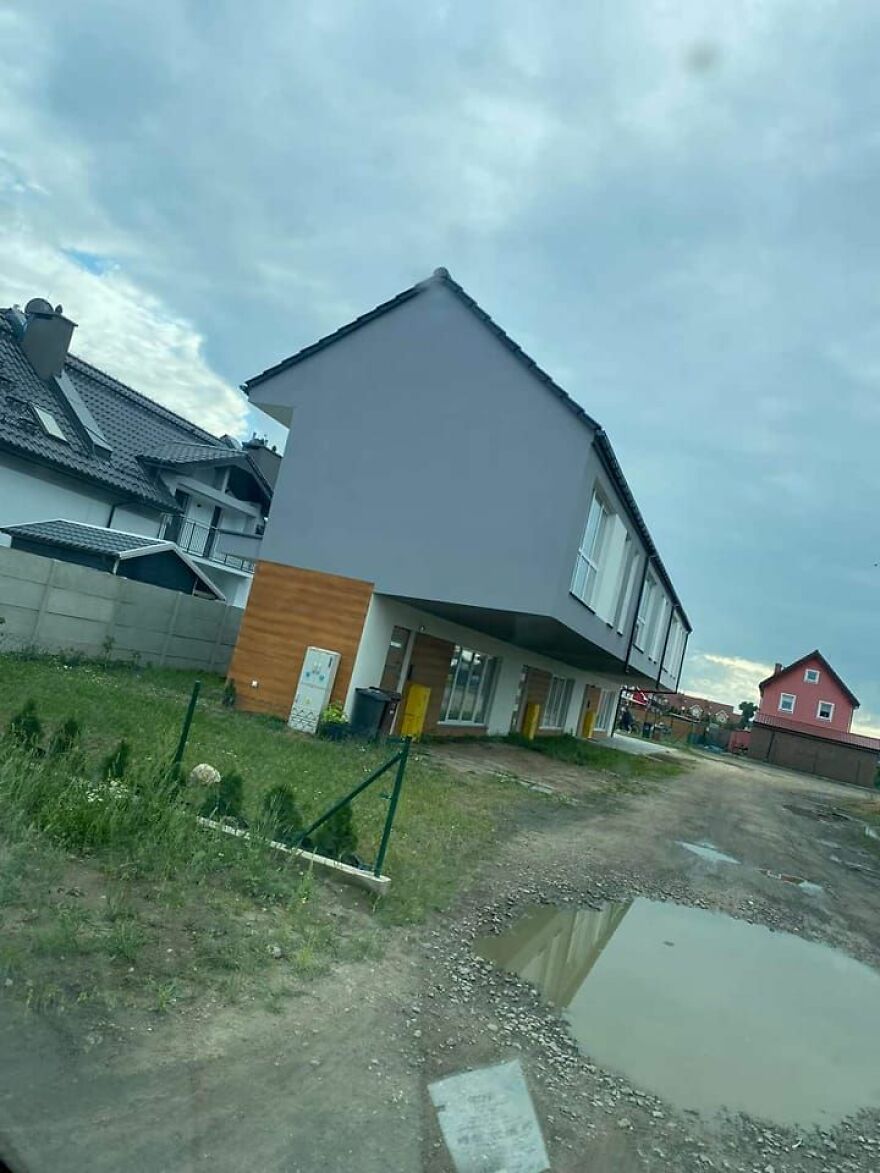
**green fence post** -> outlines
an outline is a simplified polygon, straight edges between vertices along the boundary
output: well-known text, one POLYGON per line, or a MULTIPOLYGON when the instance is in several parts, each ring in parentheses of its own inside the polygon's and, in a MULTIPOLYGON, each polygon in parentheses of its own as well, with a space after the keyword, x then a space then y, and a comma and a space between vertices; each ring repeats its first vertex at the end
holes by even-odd
POLYGON ((182 761, 188 738, 201 686, 201 682, 197 679, 194 683, 190 699, 181 730, 180 738, 172 760, 173 765, 179 765, 182 761))
POLYGON ((394 785, 390 799, 388 812, 374 868, 374 875, 381 876, 400 793, 404 778, 411 741, 411 737, 406 737, 400 755, 394 785))

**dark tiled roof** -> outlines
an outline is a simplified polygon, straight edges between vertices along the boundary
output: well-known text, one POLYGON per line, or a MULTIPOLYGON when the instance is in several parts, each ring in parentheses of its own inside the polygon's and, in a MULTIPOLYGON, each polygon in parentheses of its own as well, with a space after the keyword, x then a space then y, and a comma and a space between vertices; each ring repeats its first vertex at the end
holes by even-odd
POLYGON ((838 730, 821 728, 811 724, 792 720, 778 714, 763 714, 759 712, 754 716, 754 724, 816 738, 820 740, 840 743, 873 750, 876 754, 880 754, 880 739, 866 735, 838 730))
POLYGON ((609 475, 616 485, 653 561, 653 565, 675 603, 688 632, 692 628, 682 605, 650 534, 608 437, 603 428, 513 340, 451 276, 446 268, 437 268, 432 277, 413 286, 294 354, 246 381, 242 387, 248 395, 253 388, 304 360, 420 294, 432 285, 441 284, 454 293, 512 353, 594 433, 595 442, 609 475))
POLYGON ((147 464, 153 464, 169 467, 211 464, 232 464, 244 468, 254 477, 261 487, 265 495, 267 503, 271 502, 272 488, 257 464, 244 449, 220 441, 213 444, 185 443, 173 443, 162 445, 156 449, 143 453, 140 459, 147 464))
POLYGON ((245 454, 226 445, 191 443, 170 443, 159 446, 157 449, 143 452, 143 458, 167 465, 171 465, 229 461, 245 454))
POLYGON ((156 545, 160 539, 58 519, 41 522, 29 523, 4 527, 3 531, 15 537, 99 554, 118 555, 133 550, 156 545))
POLYGON ((848 697, 855 708, 860 707, 860 702, 817 648, 811 652, 788 665, 783 667, 778 671, 759 683, 759 690, 762 694, 765 687, 773 681, 806 664, 812 660, 818 660, 823 666, 826 672, 833 678, 848 697))
POLYGON ((39 378, 20 347, 7 320, 0 313, 0 447, 118 491, 121 499, 135 500, 162 509, 176 509, 175 501, 138 458, 142 454, 179 444, 217 448, 227 455, 229 448, 216 437, 73 355, 68 358, 65 369, 113 450, 107 458, 96 454, 83 438, 67 405, 51 384, 39 378), (49 436, 33 418, 27 404, 32 403, 53 414, 67 442, 49 436))

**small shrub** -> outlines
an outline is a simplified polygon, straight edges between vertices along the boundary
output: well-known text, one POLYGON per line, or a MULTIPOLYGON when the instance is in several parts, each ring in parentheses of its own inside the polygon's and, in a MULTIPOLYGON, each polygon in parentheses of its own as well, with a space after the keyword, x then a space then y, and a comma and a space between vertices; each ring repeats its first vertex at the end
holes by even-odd
POLYGON ((350 802, 340 809, 315 832, 314 842, 316 850, 321 854, 336 859, 355 854, 358 840, 353 821, 352 808, 350 802))
POLYGON ((297 836, 303 829, 304 823, 291 788, 283 783, 269 790, 264 796, 262 807, 262 818, 266 834, 274 840, 290 845, 294 843, 297 836))
POLYGON ((56 730, 50 741, 48 751, 50 756, 60 756, 69 754, 79 746, 81 735, 81 729, 80 724, 76 718, 70 717, 56 730))
POLYGON ((216 819, 230 819, 240 823, 244 822, 243 811, 244 779, 236 772, 230 772, 221 777, 219 783, 206 798, 198 812, 204 817, 216 819))
POLYGON ((236 686, 234 680, 228 679, 225 683, 222 696, 222 706, 234 709, 236 700, 236 686))
POLYGON ((38 748, 43 736, 43 727, 36 711, 36 703, 33 699, 29 699, 18 713, 12 717, 6 732, 9 738, 22 748, 32 751, 38 748))
POLYGON ((131 753, 131 747, 127 739, 122 739, 111 753, 107 755, 101 764, 100 776, 106 782, 113 780, 122 780, 125 776, 130 763, 131 753))

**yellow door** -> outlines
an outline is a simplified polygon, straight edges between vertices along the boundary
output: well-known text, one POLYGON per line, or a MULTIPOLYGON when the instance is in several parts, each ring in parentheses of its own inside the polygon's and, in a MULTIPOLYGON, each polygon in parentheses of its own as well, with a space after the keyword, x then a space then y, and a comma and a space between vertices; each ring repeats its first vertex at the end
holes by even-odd
POLYGON ((522 735, 529 740, 533 740, 537 732, 538 728, 541 707, 539 703, 535 702, 530 702, 525 706, 522 724, 522 735))
POLYGON ((596 714, 595 710, 589 709, 584 713, 581 736, 586 739, 592 738, 596 718, 596 714))
POLYGON ((432 689, 425 686, 409 682, 406 689, 398 732, 399 736, 417 738, 422 734, 432 689))

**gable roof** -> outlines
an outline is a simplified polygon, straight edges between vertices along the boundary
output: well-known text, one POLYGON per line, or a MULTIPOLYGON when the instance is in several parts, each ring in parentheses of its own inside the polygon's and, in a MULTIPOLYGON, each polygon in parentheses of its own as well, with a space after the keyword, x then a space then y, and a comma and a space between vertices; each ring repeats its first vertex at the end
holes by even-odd
POLYGON ((117 558, 125 561, 146 555, 170 552, 176 555, 219 600, 225 601, 225 595, 199 566, 172 541, 60 519, 2 527, 1 532, 37 543, 117 558))
POLYGON ((139 458, 143 463, 166 467, 177 467, 213 465, 229 465, 242 468, 252 475, 259 486, 267 503, 271 503, 272 489, 261 470, 245 449, 218 441, 212 444, 178 442, 161 445, 154 451, 143 453, 139 458))
POLYGON ((563 402, 576 418, 590 429, 596 446, 606 470, 621 496, 659 576, 674 602, 686 628, 690 632, 692 627, 648 529, 607 435, 599 423, 594 419, 495 322, 492 318, 451 276, 447 268, 436 268, 431 277, 403 291, 392 298, 246 381, 241 387, 248 396, 254 388, 316 354, 423 293, 432 286, 441 285, 455 295, 535 377, 563 402))
POLYGON ((759 683, 759 692, 763 694, 765 687, 774 681, 803 666, 812 660, 818 660, 837 683, 850 700, 855 708, 860 707, 860 702, 817 648, 813 651, 784 667, 759 683))
POLYGON ((67 403, 51 382, 40 379, 23 352, 10 322, 0 311, 0 448, 118 492, 121 498, 142 503, 162 510, 179 511, 172 496, 139 458, 170 446, 187 445, 229 453, 231 448, 215 436, 75 356, 69 355, 64 369, 112 448, 109 456, 96 453, 83 436, 67 403), (48 435, 33 416, 31 405, 52 414, 65 439, 48 435))

